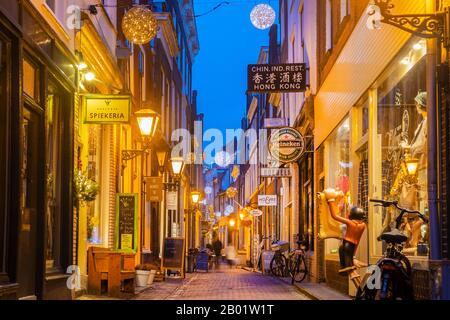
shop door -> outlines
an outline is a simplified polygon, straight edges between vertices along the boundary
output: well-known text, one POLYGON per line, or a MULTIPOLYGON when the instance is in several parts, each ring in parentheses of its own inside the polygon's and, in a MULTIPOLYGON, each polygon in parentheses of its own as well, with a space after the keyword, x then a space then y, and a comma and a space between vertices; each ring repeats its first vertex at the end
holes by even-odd
POLYGON ((35 298, 37 294, 36 286, 38 278, 37 248, 38 238, 38 217, 40 213, 39 206, 39 195, 38 195, 40 176, 39 171, 39 147, 38 142, 40 122, 40 117, 31 110, 24 108, 22 123, 22 150, 23 158, 21 166, 21 189, 22 191, 20 200, 21 206, 19 230, 19 248, 18 271, 18 282, 20 286, 19 297, 24 298, 35 298))

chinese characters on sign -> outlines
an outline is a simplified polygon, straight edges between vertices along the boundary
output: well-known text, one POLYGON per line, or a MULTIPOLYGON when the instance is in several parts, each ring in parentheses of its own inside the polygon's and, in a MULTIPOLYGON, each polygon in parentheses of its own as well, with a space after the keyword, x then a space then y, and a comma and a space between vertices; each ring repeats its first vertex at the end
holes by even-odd
POLYGON ((269 65, 248 65, 248 92, 259 92, 263 93, 276 92, 302 92, 306 91, 306 64, 291 64, 269 65))

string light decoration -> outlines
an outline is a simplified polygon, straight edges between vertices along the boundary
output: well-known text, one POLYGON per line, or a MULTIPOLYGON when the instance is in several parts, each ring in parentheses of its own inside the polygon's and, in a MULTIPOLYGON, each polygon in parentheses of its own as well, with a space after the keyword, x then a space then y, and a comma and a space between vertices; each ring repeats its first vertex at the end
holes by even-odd
POLYGON ((122 21, 122 29, 125 36, 129 41, 135 44, 146 44, 150 42, 156 36, 158 29, 158 23, 154 16, 152 11, 147 7, 143 5, 136 5, 125 14, 122 21))
POLYGON ((252 10, 250 15, 250 19, 253 25, 257 28, 263 30, 270 28, 275 22, 276 16, 276 14, 274 10, 270 5, 266 4, 258 4, 252 10))

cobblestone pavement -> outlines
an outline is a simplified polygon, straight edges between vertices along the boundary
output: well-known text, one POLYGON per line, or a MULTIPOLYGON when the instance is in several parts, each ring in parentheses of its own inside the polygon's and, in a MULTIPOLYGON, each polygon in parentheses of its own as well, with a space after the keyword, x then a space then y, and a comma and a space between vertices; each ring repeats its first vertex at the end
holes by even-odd
POLYGON ((135 299, 138 300, 309 300, 306 296, 300 293, 296 288, 277 279, 257 273, 250 272, 240 269, 230 269, 224 266, 220 270, 207 273, 201 273, 189 274, 185 280, 171 280, 161 283, 156 283, 149 289, 138 295, 135 299))

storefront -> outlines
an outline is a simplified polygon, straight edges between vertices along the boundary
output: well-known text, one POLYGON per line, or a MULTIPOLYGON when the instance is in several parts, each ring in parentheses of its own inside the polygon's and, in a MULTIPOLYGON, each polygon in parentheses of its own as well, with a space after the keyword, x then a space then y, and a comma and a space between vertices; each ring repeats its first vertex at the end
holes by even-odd
MULTIPOLYGON (((333 90, 332 83, 325 83, 316 100, 316 126, 319 132, 315 141, 318 158, 323 169, 316 170, 318 185, 317 192, 329 187, 341 190, 345 196, 340 205, 341 215, 345 216, 353 205, 361 206, 368 215, 367 229, 360 241, 356 255, 358 260, 375 264, 386 248, 378 236, 392 228, 398 213, 370 205, 369 198, 399 201, 401 206, 429 215, 428 209, 427 148, 427 112, 429 108, 427 96, 427 43, 419 38, 411 37, 393 29, 383 29, 384 39, 398 39, 392 46, 377 35, 370 34, 358 25, 354 33, 367 35, 366 40, 351 38, 342 54, 352 65, 348 66, 348 75, 343 77, 338 92, 325 97, 325 92, 333 90), (365 41, 371 41, 372 53, 366 53, 364 60, 377 59, 374 67, 357 76, 361 63, 351 49, 355 47, 364 47, 365 41), (333 124, 332 128, 322 124, 327 117, 333 124), (366 83, 351 83, 358 78, 366 83), (390 52, 381 53, 388 46, 390 52)), ((413 274, 416 298, 430 298, 429 253, 430 228, 418 218, 410 217, 402 222, 401 231, 409 237, 403 250, 413 266, 413 274)), ((346 293, 355 294, 355 289, 347 277, 338 276, 340 266, 338 252, 340 241, 336 239, 324 240, 324 263, 322 267, 328 285, 346 293)), ((336 76, 332 70, 329 78, 336 76)), ((420 11, 420 4, 415 9, 420 11)), ((345 227, 340 232, 345 233, 345 227)))
MULTIPOLYGON (((3 167, 0 206, 1 235, 0 250, 0 298, 43 299, 70 299, 70 292, 66 285, 67 277, 66 270, 72 263, 72 233, 73 235, 71 180, 64 177, 71 177, 73 172, 73 115, 74 97, 76 88, 75 59, 31 4, 25 4, 20 8, 22 16, 20 30, 15 29, 1 12, 0 53, 1 60, 0 77, 0 88, 2 104, 1 133, 2 144, 0 156, 3 167)), ((8 17, 12 17, 19 9, 10 4, 8 17)))

